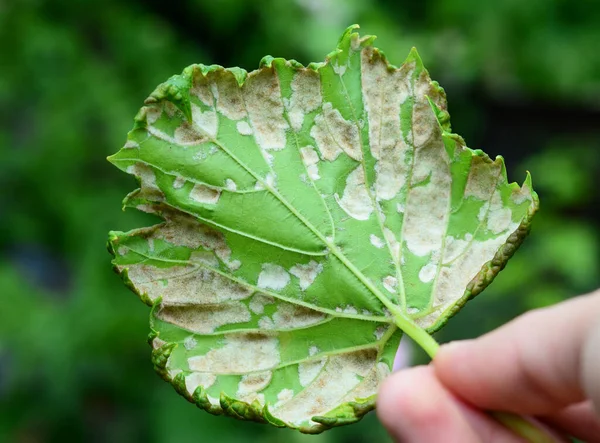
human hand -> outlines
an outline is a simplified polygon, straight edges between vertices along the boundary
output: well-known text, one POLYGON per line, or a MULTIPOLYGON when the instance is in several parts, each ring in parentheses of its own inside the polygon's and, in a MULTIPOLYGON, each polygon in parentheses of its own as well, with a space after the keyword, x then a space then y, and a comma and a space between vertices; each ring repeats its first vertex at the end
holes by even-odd
POLYGON ((504 411, 533 417, 556 431, 558 435, 569 435, 591 443, 600 442, 600 290, 592 294, 576 298, 551 307, 529 312, 494 331, 477 339, 443 345, 431 364, 402 370, 389 377, 380 387, 377 410, 380 420, 395 440, 400 442, 433 443, 473 442, 508 443, 524 441, 483 411, 504 411))

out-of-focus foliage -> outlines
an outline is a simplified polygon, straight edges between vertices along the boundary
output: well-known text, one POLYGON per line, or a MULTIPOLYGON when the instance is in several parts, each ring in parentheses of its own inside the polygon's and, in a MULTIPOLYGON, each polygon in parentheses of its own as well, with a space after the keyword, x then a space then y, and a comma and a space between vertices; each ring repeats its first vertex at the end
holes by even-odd
POLYGON ((532 234, 492 286, 466 307, 444 332, 441 340, 479 335, 527 309, 549 304, 594 288, 599 282, 598 178, 600 174, 600 141, 596 124, 600 119, 600 54, 596 48, 600 37, 600 3, 593 1, 542 0, 482 2, 475 0, 402 1, 312 0, 248 2, 241 0, 160 2, 23 0, 0 2, 0 365, 0 441, 112 441, 116 442, 275 441, 351 442, 385 440, 384 432, 372 414, 357 425, 314 437, 211 417, 186 403, 155 375, 149 363, 149 348, 138 345, 147 333, 147 314, 111 271, 105 247, 106 232, 115 225, 124 230, 156 221, 135 211, 121 212, 119 202, 132 183, 103 159, 122 145, 134 114, 154 86, 193 62, 213 63, 254 69, 264 53, 306 61, 322 59, 341 31, 351 23, 361 23, 363 33, 377 34, 390 59, 401 59, 416 45, 431 73, 447 89, 454 130, 464 135, 469 146, 506 157, 510 179, 522 181, 526 169, 531 171, 543 206, 534 221, 532 234))

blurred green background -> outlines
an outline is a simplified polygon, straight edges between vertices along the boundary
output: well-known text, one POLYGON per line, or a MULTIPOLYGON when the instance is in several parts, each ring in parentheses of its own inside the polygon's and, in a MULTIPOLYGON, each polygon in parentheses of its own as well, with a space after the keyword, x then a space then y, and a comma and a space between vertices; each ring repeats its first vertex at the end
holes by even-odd
POLYGON ((542 203, 530 237, 492 286, 468 305, 437 337, 442 341, 480 335, 526 310, 546 305, 595 288, 599 283, 600 82, 600 2, 556 0, 436 0, 419 2, 392 0, 264 0, 258 3, 241 0, 138 1, 2 0, 0 8, 0 442, 246 442, 358 442, 389 441, 373 413, 355 426, 336 429, 316 437, 208 415, 182 399, 153 372, 146 340, 149 312, 112 272, 105 244, 109 229, 125 230, 155 222, 150 216, 120 209, 121 200, 136 184, 104 160, 122 145, 140 104, 156 85, 195 61, 254 69, 264 54, 294 58, 304 63, 323 60, 347 25, 360 22, 363 32, 380 36, 376 44, 398 65, 412 46, 417 46, 430 74, 447 89, 454 130, 464 136, 470 146, 506 158, 510 179, 521 181, 530 169, 542 203))

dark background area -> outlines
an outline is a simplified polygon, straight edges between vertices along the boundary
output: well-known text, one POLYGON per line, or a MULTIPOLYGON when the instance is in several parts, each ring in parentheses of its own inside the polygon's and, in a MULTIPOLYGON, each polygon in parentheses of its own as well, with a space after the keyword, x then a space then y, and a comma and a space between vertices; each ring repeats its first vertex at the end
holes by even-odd
POLYGON ((187 403, 153 373, 146 342, 148 311, 112 272, 105 242, 109 229, 125 230, 154 223, 150 216, 120 209, 120 201, 136 184, 104 160, 121 146, 143 101, 156 85, 193 62, 255 69, 264 54, 296 59, 303 63, 322 60, 348 25, 359 22, 362 33, 379 35, 377 45, 398 65, 416 45, 431 74, 447 90, 454 131, 464 136, 469 146, 506 158, 510 181, 522 181, 529 169, 542 206, 534 222, 532 234, 491 287, 464 308, 437 337, 442 341, 477 336, 532 308, 549 305, 599 286, 600 72, 600 2, 555 0, 441 0, 416 2, 392 0, 268 0, 257 2, 238 0, 139 1, 5 0, 0 5, 0 442, 226 442, 259 441, 366 442, 388 440, 374 413, 355 426, 336 429, 316 437, 212 416, 187 403))

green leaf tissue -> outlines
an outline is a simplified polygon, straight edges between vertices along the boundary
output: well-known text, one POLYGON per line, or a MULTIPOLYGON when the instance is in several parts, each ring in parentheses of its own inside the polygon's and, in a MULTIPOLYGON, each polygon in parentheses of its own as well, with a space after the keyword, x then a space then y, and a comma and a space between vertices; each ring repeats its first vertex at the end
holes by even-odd
POLYGON ((444 90, 430 78, 414 48, 399 68, 391 65, 370 36, 360 37, 355 26, 348 28, 325 61, 304 66, 296 61, 266 56, 256 71, 194 64, 157 87, 139 111, 124 147, 108 160, 121 170, 136 177, 140 187, 125 198, 124 206, 155 214, 165 221, 154 226, 108 234, 115 271, 150 308, 152 360, 157 372, 188 400, 208 412, 316 433, 357 421, 374 408, 378 386, 390 373, 400 340, 405 333, 433 356, 438 345, 430 335, 492 281, 526 236, 539 203, 528 175, 522 186, 508 182, 502 157, 491 160, 484 152, 467 148, 462 138, 451 131, 444 90))

